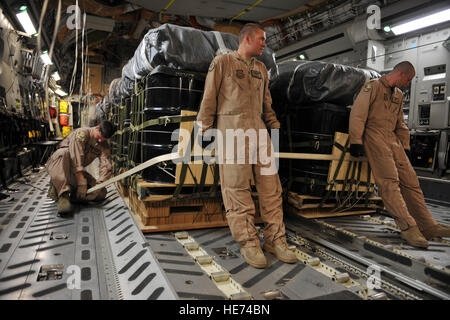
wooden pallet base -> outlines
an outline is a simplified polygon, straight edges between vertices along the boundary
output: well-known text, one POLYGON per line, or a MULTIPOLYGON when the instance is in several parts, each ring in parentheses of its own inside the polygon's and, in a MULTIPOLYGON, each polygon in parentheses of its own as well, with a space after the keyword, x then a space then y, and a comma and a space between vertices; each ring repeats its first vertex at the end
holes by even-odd
MULTIPOLYGON (((300 210, 307 209, 311 209, 318 208, 322 200, 322 197, 298 194, 294 192, 289 192, 288 203, 293 206, 300 210)), ((346 207, 365 208, 370 208, 372 209, 383 208, 383 203, 381 197, 371 196, 367 199, 367 207, 365 204, 366 198, 359 198, 359 201, 357 203, 353 198, 346 202, 346 207)), ((337 208, 337 200, 331 197, 322 204, 321 208, 337 208)))
POLYGON ((365 214, 375 213, 377 209, 383 209, 383 203, 381 197, 369 197, 367 207, 365 204, 365 199, 361 199, 360 202, 355 204, 350 201, 346 203, 346 206, 338 209, 338 204, 335 199, 329 198, 325 203, 320 206, 322 199, 321 197, 298 194, 294 192, 289 192, 287 207, 289 212, 307 218, 319 218, 365 214))
MULTIPOLYGON (((228 226, 227 222, 220 198, 192 199, 173 201, 146 201, 140 200, 137 192, 129 188, 125 188, 118 182, 117 187, 142 232, 146 233, 168 231, 222 227, 228 226)), ((255 223, 262 223, 261 219, 257 215, 255 223)))
POLYGON ((324 218, 331 217, 348 216, 352 215, 371 214, 376 213, 376 210, 372 209, 366 209, 360 208, 354 209, 354 208, 347 211, 341 212, 334 212, 334 208, 320 208, 298 209, 293 206, 288 204, 286 207, 287 211, 292 214, 298 215, 305 218, 309 219, 324 218))
MULTIPOLYGON (((164 184, 148 182, 143 180, 138 180, 136 184, 136 192, 140 200, 147 202, 154 201, 162 201, 171 199, 175 190, 177 186, 176 184, 164 184)), ((178 197, 181 199, 184 198, 192 198, 194 190, 194 185, 185 184, 183 191, 178 197)), ((212 185, 205 185, 203 189, 203 195, 207 195, 211 191, 212 185)), ((220 188, 218 192, 220 194, 220 188)))

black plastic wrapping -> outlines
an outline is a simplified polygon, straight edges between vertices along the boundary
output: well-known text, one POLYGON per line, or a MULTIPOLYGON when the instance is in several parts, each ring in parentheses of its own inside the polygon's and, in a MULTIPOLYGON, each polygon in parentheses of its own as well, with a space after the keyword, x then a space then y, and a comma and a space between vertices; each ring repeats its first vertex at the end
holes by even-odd
POLYGON ((302 105, 317 102, 328 102, 343 106, 352 105, 354 100, 365 82, 380 77, 380 74, 375 71, 356 68, 348 66, 317 61, 288 61, 278 65, 278 77, 271 82, 270 89, 274 105, 302 105))
POLYGON ((282 127, 286 129, 288 126, 288 120, 291 131, 297 131, 324 134, 333 134, 337 131, 345 133, 348 133, 350 110, 348 107, 322 102, 317 102, 317 103, 302 105, 286 105, 282 108, 277 110, 279 119, 282 123, 282 127))

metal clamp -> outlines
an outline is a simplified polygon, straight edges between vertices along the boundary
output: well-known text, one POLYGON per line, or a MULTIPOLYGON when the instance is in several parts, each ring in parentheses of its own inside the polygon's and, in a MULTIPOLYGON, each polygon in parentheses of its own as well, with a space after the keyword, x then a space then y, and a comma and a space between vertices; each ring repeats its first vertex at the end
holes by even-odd
POLYGON ((316 266, 320 265, 320 259, 317 257, 312 257, 314 258, 310 258, 304 261, 305 264, 312 266, 316 266))
POLYGON ((229 273, 225 271, 221 271, 219 272, 215 272, 210 274, 211 279, 216 282, 224 282, 229 280, 230 278, 230 273, 229 273))
POLYGON ((178 239, 187 239, 189 236, 188 232, 184 231, 183 232, 179 232, 175 233, 175 237, 178 239))
POLYGON ((346 283, 350 278, 348 273, 339 273, 335 275, 332 278, 333 281, 337 282, 343 284, 341 283, 346 283))
POLYGON ((166 126, 169 122, 170 124, 171 119, 170 121, 170 118, 167 116, 161 118, 164 120, 164 126, 166 126))
POLYGON ((202 255, 204 256, 199 256, 195 258, 196 262, 200 264, 200 265, 204 265, 211 264, 213 261, 213 257, 208 255, 202 255))
POLYGON ((186 250, 191 251, 198 250, 199 248, 199 244, 196 242, 192 242, 184 244, 184 246, 186 250))

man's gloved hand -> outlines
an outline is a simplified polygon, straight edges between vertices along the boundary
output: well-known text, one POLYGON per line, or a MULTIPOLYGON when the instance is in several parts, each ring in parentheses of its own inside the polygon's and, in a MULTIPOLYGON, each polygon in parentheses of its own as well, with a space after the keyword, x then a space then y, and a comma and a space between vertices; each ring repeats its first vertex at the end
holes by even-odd
POLYGON ((87 184, 77 185, 77 197, 76 195, 77 200, 85 200, 86 198, 87 188, 87 184))
POLYGON ((365 155, 365 153, 364 148, 362 144, 351 144, 350 147, 349 151, 352 156, 355 157, 360 157, 365 155))
POLYGON ((411 154, 410 150, 404 149, 405 153, 407 156, 410 162, 411 162, 411 154))

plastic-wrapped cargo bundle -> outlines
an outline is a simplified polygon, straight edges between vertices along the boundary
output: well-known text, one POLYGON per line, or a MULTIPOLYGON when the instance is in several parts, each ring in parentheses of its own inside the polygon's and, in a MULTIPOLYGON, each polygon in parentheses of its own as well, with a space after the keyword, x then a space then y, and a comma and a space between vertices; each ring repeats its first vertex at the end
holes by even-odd
POLYGON ((277 104, 299 105, 316 102, 328 102, 343 106, 352 105, 354 100, 365 82, 381 76, 375 71, 356 68, 348 66, 317 61, 288 61, 278 65, 278 77, 271 82, 270 89, 274 103, 277 104))
POLYGON ((106 94, 100 102, 96 104, 96 111, 97 119, 97 123, 99 123, 103 120, 107 120, 107 116, 111 109, 111 104, 109 94, 106 94))
POLYGON ((121 78, 116 78, 110 83, 109 92, 108 96, 109 94, 110 102, 113 104, 119 104, 121 100, 122 97, 120 93, 121 82, 121 78))
POLYGON ((104 120, 106 119, 106 115, 105 108, 104 100, 103 100, 96 104, 96 115, 97 123, 99 123, 104 120))
MULTIPOLYGON (((237 35, 227 33, 204 31, 189 27, 183 27, 170 24, 164 24, 158 28, 149 30, 137 48, 134 55, 122 69, 122 86, 130 95, 132 92, 134 81, 143 77, 158 66, 166 66, 175 69, 207 73, 209 66, 217 51, 223 47, 233 50, 237 50, 239 44, 237 35), (219 41, 215 36, 220 33, 219 41), (219 45, 221 40, 224 46, 219 45)), ((270 80, 275 79, 278 73, 274 54, 272 50, 266 47, 263 52, 262 56, 257 58, 267 66, 270 80)))

